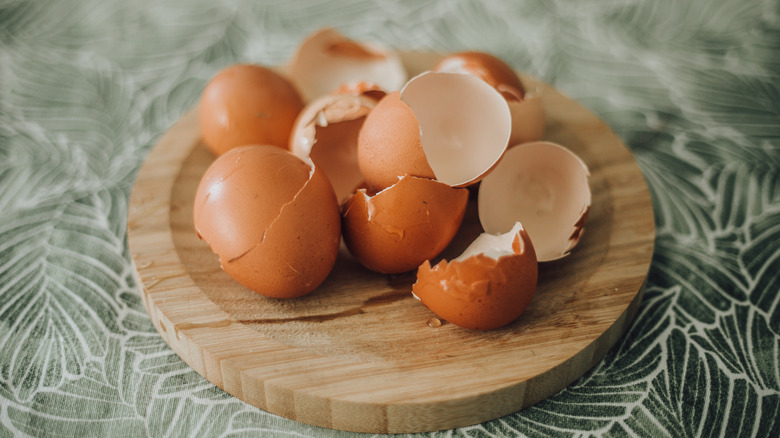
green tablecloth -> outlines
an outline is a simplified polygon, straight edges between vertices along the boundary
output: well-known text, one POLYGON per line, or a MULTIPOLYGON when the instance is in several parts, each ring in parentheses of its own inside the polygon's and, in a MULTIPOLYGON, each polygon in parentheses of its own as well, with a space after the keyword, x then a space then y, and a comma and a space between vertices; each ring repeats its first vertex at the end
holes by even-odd
POLYGON ((201 1, 7 0, 0 2, 0 436, 225 436, 229 435, 344 436, 353 434, 312 427, 265 413, 222 392, 185 365, 158 336, 144 310, 134 282, 126 240, 127 201, 139 166, 162 133, 196 102, 206 81, 222 67, 240 61, 274 64, 285 62, 303 36, 322 26, 332 26, 357 39, 375 41, 397 48, 451 51, 468 48, 492 52, 586 105, 608 123, 632 150, 652 190, 657 226, 656 250, 644 300, 632 328, 602 362, 567 389, 524 411, 473 427, 430 434, 436 436, 599 436, 780 436, 780 48, 780 4, 776 1, 504 1, 481 5, 476 2, 288 1, 201 1))

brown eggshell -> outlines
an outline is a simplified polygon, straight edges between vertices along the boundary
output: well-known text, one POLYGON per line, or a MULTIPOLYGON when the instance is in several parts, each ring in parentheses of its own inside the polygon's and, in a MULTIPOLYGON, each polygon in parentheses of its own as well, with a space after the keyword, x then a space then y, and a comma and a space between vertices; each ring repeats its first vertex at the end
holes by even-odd
POLYGON ((389 94, 381 100, 366 118, 358 137, 358 164, 368 186, 375 191, 379 191, 396 183, 399 176, 408 175, 431 179, 436 178, 428 163, 421 144, 419 125, 412 110, 400 99, 400 92, 395 91, 389 94))
POLYGON ((455 187, 464 187, 479 181, 499 160, 506 149, 511 131, 511 117, 506 102, 497 91, 481 80, 470 74, 425 72, 409 81, 398 96, 391 94, 384 98, 368 117, 359 137, 358 150, 360 168, 370 187, 377 190, 392 184, 395 178, 406 174, 435 179, 455 187))
POLYGON ((356 96, 363 96, 371 98, 378 102, 387 95, 387 92, 377 85, 369 82, 361 81, 363 82, 352 82, 343 84, 331 94, 346 94, 356 96))
POLYGON ((521 144, 508 150, 497 167, 481 182, 478 195, 479 220, 487 233, 502 233, 511 228, 515 222, 522 222, 533 242, 539 262, 559 259, 569 254, 581 237, 591 202, 588 168, 578 156, 563 146, 548 142, 534 142, 521 144))
POLYGON ((520 79, 515 71, 501 59, 491 54, 477 51, 463 51, 450 54, 440 59, 434 67, 432 71, 463 73, 468 73, 478 77, 486 82, 502 94, 507 101, 520 101, 524 99, 525 89, 520 79))
POLYGON ((506 100, 512 116, 512 132, 509 142, 509 148, 520 143, 542 140, 545 130, 545 114, 541 103, 540 90, 535 88, 527 89, 516 72, 501 59, 491 54, 475 51, 466 51, 451 54, 444 57, 434 66, 433 71, 466 73, 474 75, 485 81, 501 93, 506 100))
MULTIPOLYGON (((464 328, 484 330, 499 328, 516 320, 525 310, 533 298, 538 280, 538 266, 533 246, 527 233, 520 226, 501 236, 487 236, 489 240, 500 240, 504 242, 497 248, 490 248, 494 253, 468 248, 462 257, 449 262, 443 260, 433 267, 426 260, 418 269, 416 282, 413 286, 413 293, 427 307, 441 318, 464 328), (511 242, 508 248, 502 248, 507 242, 511 242)), ((476 241, 476 245, 481 247, 486 245, 476 241)))
POLYGON ((205 240, 219 257, 223 270, 241 284, 262 295, 278 298, 293 298, 309 293, 322 283, 334 265, 340 242, 340 219, 338 205, 332 188, 322 172, 285 150, 272 146, 246 146, 233 149, 218 157, 203 176, 196 192, 194 208, 194 222, 198 235, 205 240))
POLYGON ((366 116, 377 105, 377 99, 361 94, 354 95, 343 93, 322 96, 307 104, 295 122, 290 140, 290 150, 298 157, 311 159, 326 175, 334 188, 338 200, 354 193, 354 188, 364 180, 358 166, 357 145, 357 138, 366 116))
POLYGON ((541 89, 536 88, 526 91, 523 101, 507 101, 512 118, 512 131, 509 143, 510 148, 523 143, 539 141, 543 139, 546 129, 546 117, 541 98, 541 89))
POLYGON ((395 184, 371 197, 364 189, 359 190, 342 205, 342 233, 346 245, 353 257, 371 270, 383 273, 400 273, 415 269, 425 260, 435 257, 449 244, 457 231, 464 216, 468 195, 467 189, 457 189, 432 180, 405 175, 395 184))
POLYGON ((353 82, 371 82, 384 90, 393 91, 398 90, 407 81, 407 75, 399 56, 395 53, 375 44, 353 41, 332 28, 323 28, 307 37, 301 44, 292 59, 288 68, 291 78, 307 101, 329 93, 346 83, 353 82))
POLYGON ((219 155, 235 147, 253 144, 266 144, 286 148, 294 121, 303 107, 303 101, 291 83, 274 71, 263 66, 244 64, 238 64, 226 68, 220 72, 208 83, 203 92, 199 106, 199 122, 204 142, 215 155, 219 155))

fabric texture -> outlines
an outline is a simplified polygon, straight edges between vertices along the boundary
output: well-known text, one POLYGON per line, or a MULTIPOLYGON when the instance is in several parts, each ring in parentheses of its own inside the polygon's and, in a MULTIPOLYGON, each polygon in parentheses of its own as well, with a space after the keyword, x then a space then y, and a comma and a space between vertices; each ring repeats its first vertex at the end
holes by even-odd
POLYGON ((476 426, 419 436, 780 436, 780 95, 780 4, 775 0, 738 1, 724 0, 670 1, 666 0, 437 2, 361 0, 319 1, 206 1, 0 0, 0 436, 360 436, 352 433, 317 428, 268 414, 219 390, 184 364, 155 331, 141 303, 126 242, 127 205, 136 173, 158 138, 196 103, 206 82, 221 68, 240 61, 274 65, 284 62, 304 36, 323 26, 333 26, 349 36, 402 49, 489 51, 582 103, 604 120, 632 150, 651 189, 657 227, 656 249, 641 309, 629 331, 597 366, 560 393, 526 410, 476 426))

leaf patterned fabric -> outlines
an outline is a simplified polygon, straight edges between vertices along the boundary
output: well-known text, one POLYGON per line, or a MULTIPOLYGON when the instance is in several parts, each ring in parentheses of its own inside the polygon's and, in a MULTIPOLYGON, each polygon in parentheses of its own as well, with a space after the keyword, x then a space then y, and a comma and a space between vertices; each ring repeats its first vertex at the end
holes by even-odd
POLYGON ((656 248, 643 303, 629 332, 596 367, 563 391, 528 409, 480 425, 419 436, 780 436, 780 6, 776 0, 679 2, 659 0, 587 1, 362 1, 189 1, 7 0, 0 2, 0 436, 359 436, 352 433, 321 429, 268 414, 222 392, 185 365, 157 335, 140 301, 126 242, 127 205, 134 178, 151 147, 170 126, 195 104, 204 85, 219 69, 237 62, 282 64, 305 35, 322 26, 334 26, 351 37, 405 49, 490 51, 584 104, 602 118, 633 151, 652 192, 657 228, 656 248))

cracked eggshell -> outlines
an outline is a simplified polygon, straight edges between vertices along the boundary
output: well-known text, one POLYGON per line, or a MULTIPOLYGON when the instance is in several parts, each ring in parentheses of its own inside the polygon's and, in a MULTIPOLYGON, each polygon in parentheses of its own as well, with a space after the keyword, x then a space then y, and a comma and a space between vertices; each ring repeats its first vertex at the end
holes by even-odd
POLYGON ((373 190, 380 190, 393 184, 399 176, 408 175, 434 179, 454 187, 464 187, 477 182, 494 167, 506 150, 511 130, 511 117, 506 102, 498 92, 482 80, 467 74, 426 72, 410 80, 401 91, 387 95, 367 117, 358 139, 358 163, 367 183, 373 190))
POLYGON ((298 157, 309 158, 325 173, 334 188, 338 201, 355 192, 355 188, 364 180, 357 162, 357 137, 367 115, 377 104, 377 98, 362 93, 352 94, 351 89, 337 94, 324 95, 307 104, 295 122, 290 140, 290 150, 298 157))
POLYGON ((331 92, 343 84, 351 82, 369 82, 375 84, 384 90, 393 91, 400 89, 408 78, 399 56, 395 53, 374 44, 352 41, 333 28, 324 28, 312 34, 303 41, 290 62, 288 69, 291 78, 307 101, 331 92))
POLYGON ((499 92, 506 100, 512 116, 512 132, 509 142, 510 147, 521 143, 542 140, 545 130, 545 115, 540 96, 540 89, 536 88, 527 89, 516 72, 501 59, 491 54, 475 51, 465 51, 451 54, 444 57, 434 66, 433 71, 464 73, 475 75, 489 84, 499 92))
POLYGON ((548 142, 534 142, 519 145, 507 151, 501 162, 481 183, 478 196, 479 219, 485 231, 491 233, 505 233, 517 221, 522 222, 533 242, 539 262, 559 259, 569 254, 581 237, 591 202, 591 193, 589 185, 589 171, 584 162, 570 150, 560 145, 548 142))
POLYGON ((534 249, 530 238, 519 222, 509 232, 500 235, 482 234, 457 258, 449 262, 443 260, 433 267, 427 260, 418 268, 417 280, 413 286, 413 294, 427 307, 441 318, 464 328, 484 330, 499 328, 516 320, 525 310, 534 296, 538 279, 538 265, 534 249))
POLYGON ((393 185, 372 196, 365 188, 360 189, 342 205, 342 233, 346 246, 355 259, 371 270, 386 274, 406 272, 417 268, 423 261, 437 256, 450 242, 456 233, 462 221, 468 199, 468 190, 458 189, 433 180, 404 175, 393 185))
POLYGON ((204 142, 216 156, 236 147, 253 144, 268 144, 286 149, 294 121, 303 107, 303 102, 297 91, 289 81, 271 69, 258 65, 238 64, 223 69, 209 82, 202 93, 199 108, 199 123, 204 142))
POLYGON ((333 190, 324 174, 313 165, 302 160, 286 150, 267 145, 234 148, 217 158, 202 177, 196 193, 194 207, 194 223, 198 235, 207 242, 219 258, 222 269, 241 284, 262 295, 278 298, 294 298, 311 292, 323 282, 335 263, 340 242, 340 218, 338 206, 333 190))

